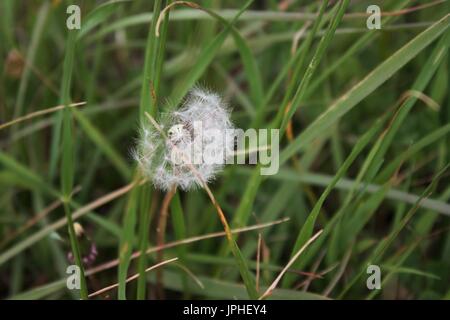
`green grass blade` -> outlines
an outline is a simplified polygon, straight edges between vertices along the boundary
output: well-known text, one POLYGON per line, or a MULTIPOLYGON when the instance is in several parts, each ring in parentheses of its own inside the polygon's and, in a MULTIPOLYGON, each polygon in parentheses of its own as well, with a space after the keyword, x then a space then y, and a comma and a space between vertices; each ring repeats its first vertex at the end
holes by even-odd
POLYGON ((71 210, 69 204, 72 192, 74 175, 74 141, 72 135, 72 123, 71 108, 67 107, 71 103, 70 98, 70 92, 73 68, 75 47, 76 31, 69 31, 66 49, 66 54, 64 62, 61 95, 61 101, 65 106, 63 113, 62 161, 61 166, 61 181, 64 209, 66 215, 71 246, 73 255, 80 272, 80 295, 81 299, 87 299, 87 287, 84 272, 84 268, 79 247, 77 236, 74 229, 71 210))
POLYGON ((118 282, 118 299, 122 300, 126 300, 126 280, 128 276, 128 270, 135 241, 135 227, 137 219, 138 202, 138 198, 140 187, 134 186, 129 195, 128 200, 123 219, 123 228, 120 241, 119 250, 118 282))

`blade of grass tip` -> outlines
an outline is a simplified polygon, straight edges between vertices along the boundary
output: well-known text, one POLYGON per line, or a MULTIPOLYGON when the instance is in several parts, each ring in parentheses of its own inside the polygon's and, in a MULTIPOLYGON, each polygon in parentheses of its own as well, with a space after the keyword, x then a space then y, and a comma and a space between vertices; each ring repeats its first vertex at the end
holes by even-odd
MULTIPOLYGON (((258 296, 254 280, 245 260, 237 244, 232 235, 228 222, 224 213, 209 187, 197 170, 189 161, 185 161, 187 165, 199 181, 215 208, 222 224, 231 250, 236 259, 236 261, 246 288, 248 292, 250 299, 256 299, 258 296)), ((158 130, 165 140, 172 144, 172 147, 179 152, 182 152, 174 145, 173 145, 164 132, 161 127, 151 115, 146 112, 145 114, 153 126, 158 130)), ((187 158, 183 153, 179 153, 183 156, 187 158)))
POLYGON ((432 25, 401 48, 377 67, 355 86, 354 86, 323 113, 310 125, 287 147, 280 153, 280 165, 287 161, 293 155, 304 148, 308 144, 337 121, 377 88, 391 77, 445 31, 449 27, 450 19, 450 14, 447 15, 432 25))
POLYGON ((308 246, 319 237, 323 230, 320 230, 306 242, 290 260, 270 286, 267 288, 263 295, 260 296, 258 300, 262 300, 266 298, 271 295, 280 281, 283 276, 292 265, 299 257, 308 246))
POLYGON ((419 206, 420 202, 427 198, 432 192, 443 175, 448 169, 450 165, 447 165, 435 175, 432 181, 429 185, 424 191, 416 202, 401 221, 396 228, 385 237, 374 250, 370 256, 362 266, 360 271, 349 283, 343 290, 339 296, 339 299, 341 299, 346 295, 349 290, 360 278, 366 271, 366 266, 372 264, 376 264, 383 255, 387 249, 392 243, 399 234, 405 227, 409 222, 415 214, 419 206))
MULTIPOLYGON (((179 86, 176 88, 172 98, 174 105, 178 105, 179 103, 186 94, 194 85, 209 65, 219 50, 231 30, 231 26, 235 23, 244 11, 249 7, 253 0, 248 0, 230 22, 228 26, 223 30, 206 46, 201 50, 196 63, 188 72, 179 86)), ((173 5, 178 4, 186 4, 200 10, 200 6, 191 2, 177 1, 171 4, 173 5)), ((169 10, 167 6, 166 10, 169 10)))
POLYGON ((87 288, 81 256, 77 236, 74 229, 71 209, 69 205, 72 192, 74 175, 74 149, 73 145, 74 141, 72 135, 72 123, 71 110, 68 106, 70 103, 70 92, 74 61, 76 31, 69 31, 66 47, 66 51, 63 68, 63 74, 61 92, 61 96, 62 104, 66 106, 63 111, 63 138, 61 172, 61 181, 64 209, 66 216, 72 252, 80 272, 80 295, 81 299, 87 299, 87 288))

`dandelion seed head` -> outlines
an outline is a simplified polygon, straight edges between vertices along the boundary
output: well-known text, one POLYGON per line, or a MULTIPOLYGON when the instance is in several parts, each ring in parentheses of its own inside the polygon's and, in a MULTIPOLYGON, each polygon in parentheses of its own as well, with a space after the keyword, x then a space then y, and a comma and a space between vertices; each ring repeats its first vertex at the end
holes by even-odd
POLYGON ((219 95, 210 91, 195 87, 188 95, 179 109, 168 113, 161 114, 158 121, 165 134, 160 132, 149 123, 145 123, 141 125, 140 135, 134 157, 145 176, 152 181, 156 188, 169 191, 174 185, 183 190, 187 190, 201 186, 205 183, 211 182, 222 169, 228 155, 232 154, 234 147, 233 125, 230 119, 230 112, 219 95), (204 156, 205 149, 211 155, 215 156, 215 162, 205 161, 204 156))

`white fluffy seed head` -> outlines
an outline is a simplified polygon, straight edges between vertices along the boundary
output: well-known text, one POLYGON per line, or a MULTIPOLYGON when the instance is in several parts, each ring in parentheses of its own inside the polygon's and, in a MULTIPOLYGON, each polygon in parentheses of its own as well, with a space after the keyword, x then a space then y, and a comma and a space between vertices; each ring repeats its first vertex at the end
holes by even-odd
POLYGON ((147 122, 142 124, 137 148, 133 154, 144 175, 154 183, 155 187, 164 190, 168 190, 175 186, 183 190, 188 190, 202 185, 214 179, 217 173, 221 171, 227 156, 232 154, 234 149, 234 139, 233 126, 230 120, 230 112, 218 94, 202 89, 196 88, 191 90, 180 109, 161 115, 158 121, 164 132, 164 135, 147 122), (205 151, 216 156, 214 162, 204 160, 205 151), (211 136, 213 131, 217 134, 211 136))

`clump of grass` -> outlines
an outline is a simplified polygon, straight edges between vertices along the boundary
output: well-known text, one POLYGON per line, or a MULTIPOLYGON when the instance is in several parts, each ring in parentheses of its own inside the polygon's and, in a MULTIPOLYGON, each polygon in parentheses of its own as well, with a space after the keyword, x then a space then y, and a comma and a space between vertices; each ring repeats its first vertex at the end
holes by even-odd
MULTIPOLYGON (((145 2, 112 1, 99 5, 93 2, 82 2, 82 30, 70 31, 65 28, 66 2, 27 3, 26 14, 20 10, 23 1, 1 0, 2 18, 0 32, 0 76, 0 297, 7 298, 44 299, 116 297, 120 299, 177 298, 281 298, 300 299, 351 298, 362 299, 449 298, 450 253, 448 176, 450 119, 448 52, 450 25, 449 2, 379 1, 382 12, 381 30, 366 29, 366 5, 345 0, 269 3, 261 7, 251 2, 229 1, 218 5, 180 1, 155 0, 152 6, 145 2), (198 167, 184 169, 191 179, 186 185, 162 175, 154 188, 154 162, 136 166, 130 154, 139 124, 146 122, 151 133, 144 141, 166 149, 168 128, 158 115, 175 111, 191 88, 198 83, 221 93, 233 108, 229 121, 239 128, 281 128, 280 170, 275 176, 261 177, 259 167, 228 165, 204 175, 198 167), (80 223, 99 252, 93 267, 82 263, 83 247, 74 230, 74 222, 80 223), (368 291, 365 285, 366 264, 378 264, 382 271, 382 290, 368 291), (80 292, 66 288, 68 252, 82 272, 80 292), (201 190, 190 189, 196 183, 201 190)), ((148 150, 140 146, 140 160, 148 150)))

